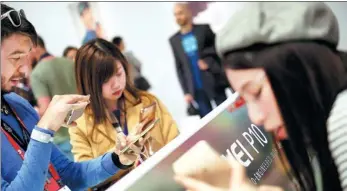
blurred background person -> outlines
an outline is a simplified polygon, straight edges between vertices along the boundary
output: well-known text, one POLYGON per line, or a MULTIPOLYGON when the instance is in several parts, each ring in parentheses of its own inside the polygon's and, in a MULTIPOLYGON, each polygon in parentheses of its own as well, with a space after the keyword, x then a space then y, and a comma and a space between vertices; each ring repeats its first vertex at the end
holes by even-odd
POLYGON ((121 36, 117 36, 112 39, 113 44, 115 44, 117 48, 121 51, 126 58, 129 64, 129 74, 132 81, 136 88, 137 88, 144 91, 148 91, 150 88, 151 87, 148 81, 141 73, 141 68, 142 64, 139 59, 136 58, 132 51, 128 51, 126 50, 124 41, 121 36))
POLYGON ((33 66, 32 68, 34 69, 37 65, 38 64, 42 61, 52 59, 53 57, 47 50, 45 44, 45 43, 41 36, 38 36, 37 41, 37 45, 39 46, 33 47, 35 48, 31 51, 34 53, 30 54, 30 56, 31 62, 33 66))
POLYGON ((170 38, 170 44, 174 55, 178 77, 183 91, 185 95, 185 99, 188 104, 192 104, 193 100, 197 103, 200 117, 203 117, 211 111, 212 111, 211 101, 214 100, 217 106, 227 99, 226 98, 225 90, 228 84, 221 66, 220 60, 215 50, 215 35, 209 26, 210 25, 194 25, 192 19, 192 14, 187 4, 183 3, 177 3, 174 8, 174 13, 176 21, 180 28, 180 30, 170 38))
POLYGON ((73 61, 74 63, 75 61, 76 54, 78 50, 77 48, 72 46, 69 46, 65 48, 63 52, 63 57, 67 58, 73 61))
POLYGON ((99 22, 97 22, 95 21, 93 13, 90 7, 90 3, 88 2, 79 2, 78 5, 78 9, 80 16, 81 19, 83 23, 86 28, 86 33, 82 43, 83 44, 87 43, 87 42, 96 38, 104 38, 104 32, 102 27, 99 22))
MULTIPOLYGON (((155 109, 150 115, 154 115, 156 119, 160 120, 148 134, 149 137, 145 143, 145 147, 139 161, 145 160, 167 144, 178 135, 178 128, 171 115, 161 101, 153 95, 144 91, 140 91, 132 86, 129 75, 127 61, 118 48, 112 43, 102 39, 97 39, 88 42, 78 50, 75 66, 76 77, 79 94, 86 95, 91 95, 91 103, 87 107, 82 117, 76 121, 78 127, 69 129, 71 140, 73 154, 76 161, 84 161, 96 158, 114 148, 117 143, 116 137, 118 134, 133 135, 138 131, 138 124, 144 121, 140 121, 142 109, 155 104, 155 109)), ((103 190, 112 183, 118 180, 133 169, 118 172, 111 180, 107 180, 103 185, 96 186, 99 190, 103 190)))
MULTIPOLYGON (((298 190, 336 191, 347 190, 347 179, 345 175, 347 171, 346 161, 347 149, 346 145, 347 139, 346 133, 347 129, 347 75, 337 48, 339 41, 339 28, 336 17, 329 7, 324 2, 258 2, 247 4, 240 12, 235 13, 218 35, 216 45, 219 52, 222 57, 227 76, 232 87, 243 97, 247 104, 249 118, 255 125, 264 126, 266 131, 273 133, 275 139, 281 142, 285 155, 279 154, 282 159, 287 158, 291 167, 287 170, 294 183, 298 184, 298 190)), ((250 191, 261 190, 268 191, 279 190, 279 188, 263 189, 249 188, 250 184, 245 174, 241 177, 232 171, 232 176, 230 184, 230 190, 250 191)), ((220 189, 189 179, 178 179, 188 190, 204 191, 216 191, 220 189)))
MULTIPOLYGON (((31 58, 38 60, 38 62, 32 72, 30 76, 30 81, 32 89, 38 105, 39 115, 42 116, 45 111, 50 103, 52 98, 56 95, 74 94, 77 93, 77 89, 75 81, 74 65, 73 61, 65 58, 55 57, 49 54, 46 49, 43 39, 40 36, 36 47, 32 49, 31 54, 31 58)), ((54 142, 68 157, 72 158, 70 141, 69 136, 68 130, 65 128, 61 128, 56 134, 54 138, 54 142)))

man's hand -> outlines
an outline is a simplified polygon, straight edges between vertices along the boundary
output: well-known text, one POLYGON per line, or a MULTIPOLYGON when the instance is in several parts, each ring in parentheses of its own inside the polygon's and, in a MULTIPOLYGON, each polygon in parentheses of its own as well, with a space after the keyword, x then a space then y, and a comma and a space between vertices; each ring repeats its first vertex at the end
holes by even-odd
POLYGON ((198 61, 198 65, 200 69, 200 70, 204 71, 210 68, 209 67, 208 65, 204 60, 200 59, 198 61))
MULTIPOLYGON (((69 111, 74 110, 72 109, 77 109, 86 107, 89 103, 90 96, 76 95, 57 95, 55 96, 54 96, 47 109, 41 118, 37 125, 39 127, 48 129, 54 131, 58 131, 65 121, 64 121, 69 111)), ((70 125, 73 126, 77 124, 74 122, 70 125)))

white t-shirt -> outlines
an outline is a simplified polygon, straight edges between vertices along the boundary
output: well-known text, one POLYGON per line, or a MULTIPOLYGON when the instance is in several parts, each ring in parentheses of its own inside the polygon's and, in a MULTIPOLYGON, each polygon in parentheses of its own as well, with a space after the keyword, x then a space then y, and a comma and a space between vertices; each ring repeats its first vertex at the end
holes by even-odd
POLYGON ((331 151, 336 166, 337 166, 341 184, 343 190, 347 191, 347 90, 345 90, 339 94, 336 99, 332 109, 327 123, 328 129, 328 135, 329 147, 331 151))

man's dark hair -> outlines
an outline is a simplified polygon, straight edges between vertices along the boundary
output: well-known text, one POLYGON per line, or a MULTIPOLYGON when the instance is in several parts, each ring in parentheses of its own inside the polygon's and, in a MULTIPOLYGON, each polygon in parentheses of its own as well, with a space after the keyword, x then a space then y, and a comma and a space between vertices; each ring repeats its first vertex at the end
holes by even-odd
POLYGON ((37 46, 41 47, 45 49, 46 49, 44 41, 42 37, 40 36, 38 36, 37 39, 37 46))
POLYGON ((69 46, 65 48, 63 52, 63 56, 66 57, 67 57, 68 53, 72 50, 74 50, 78 51, 78 49, 77 48, 72 46, 69 46))
MULTIPOLYGON (((21 18, 21 25, 18 27, 13 26, 9 18, 5 18, 1 20, 1 40, 3 40, 14 34, 22 34, 28 36, 32 41, 34 45, 36 45, 37 39, 37 35, 36 31, 34 27, 25 17, 21 15, 20 20, 21 18)), ((15 10, 13 8, 1 3, 1 14, 3 14, 11 10, 15 10)))
POLYGON ((123 37, 117 36, 112 39, 112 43, 118 47, 121 43, 123 39, 121 38, 123 37))

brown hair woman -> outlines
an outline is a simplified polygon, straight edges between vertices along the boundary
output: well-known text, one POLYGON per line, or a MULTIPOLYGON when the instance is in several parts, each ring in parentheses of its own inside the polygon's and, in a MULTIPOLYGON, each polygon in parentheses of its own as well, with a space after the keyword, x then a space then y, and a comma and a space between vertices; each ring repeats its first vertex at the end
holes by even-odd
MULTIPOLYGON (((139 161, 144 160, 163 147, 178 135, 178 129, 176 124, 164 105, 153 95, 136 89, 131 83, 128 72, 128 63, 120 51, 111 43, 102 39, 98 39, 88 42, 77 51, 75 68, 77 86, 80 94, 85 95, 90 95, 91 102, 85 111, 83 116, 77 121, 77 128, 70 128, 71 143, 73 147, 72 152, 76 161, 83 161, 98 157, 110 150, 114 149, 117 137, 116 124, 121 126, 123 134, 128 135, 137 130, 137 126, 140 122, 140 113, 142 109, 155 104, 155 109, 153 112, 155 118, 159 120, 150 132, 149 137, 145 145, 144 153, 139 156, 139 161)), ((117 181, 130 170, 118 172, 108 183, 117 181)))

